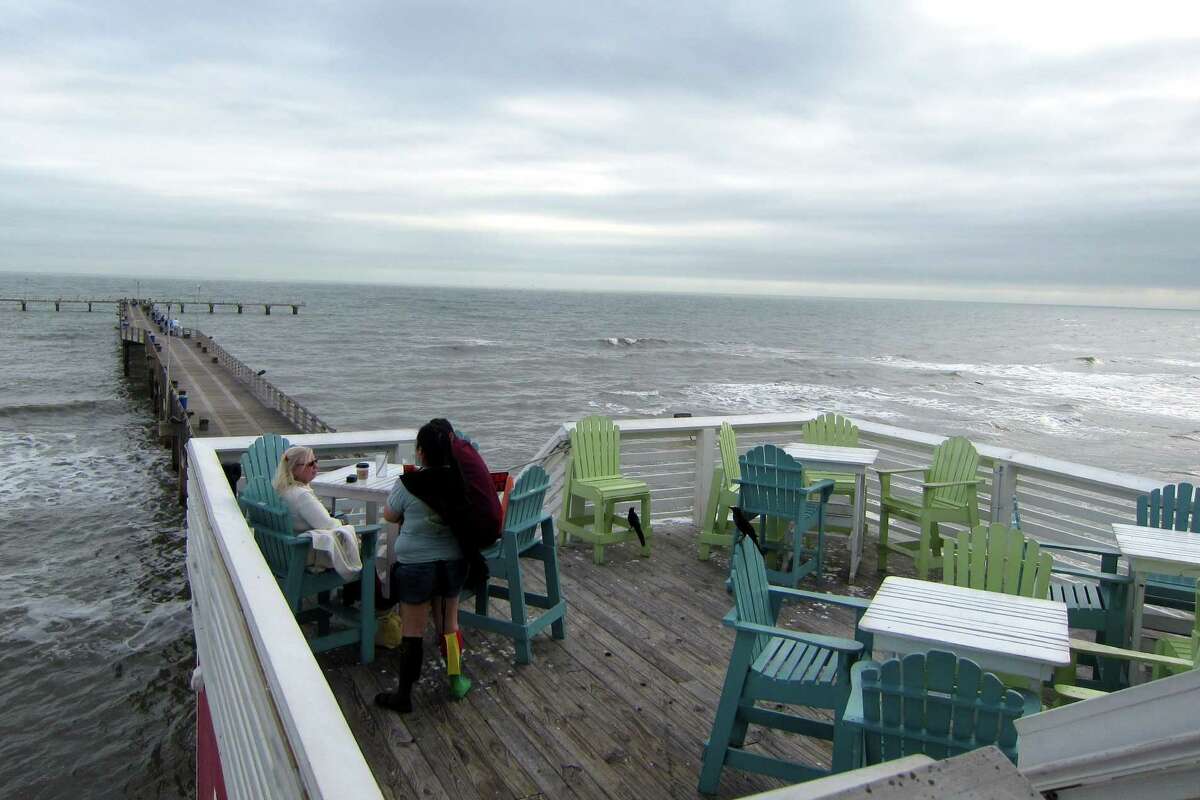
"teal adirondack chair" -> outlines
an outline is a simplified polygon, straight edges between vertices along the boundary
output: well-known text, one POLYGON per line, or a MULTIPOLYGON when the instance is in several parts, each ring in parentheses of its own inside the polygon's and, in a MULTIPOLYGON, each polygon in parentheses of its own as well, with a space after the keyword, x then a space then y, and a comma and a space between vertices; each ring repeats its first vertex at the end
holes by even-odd
POLYGON ((286 438, 273 433, 267 433, 257 438, 242 455, 240 460, 242 473, 247 482, 256 477, 265 478, 269 481, 273 479, 275 471, 285 451, 291 446, 286 438))
MULTIPOLYGON (((859 442, 859 430, 852 422, 835 413, 826 413, 807 423, 802 426, 802 437, 804 442, 809 444, 848 447, 857 447, 859 442)), ((825 480, 832 480, 834 484, 833 495, 846 496, 852 513, 855 506, 857 487, 855 474, 818 471, 808 471, 806 476, 810 484, 825 480)), ((865 521, 862 535, 866 535, 865 521)), ((849 531, 848 527, 841 530, 849 531)))
MULTIPOLYGON (((1190 637, 1167 635, 1158 639, 1154 653, 1122 649, 1084 640, 1071 639, 1072 664, 1055 671, 1054 692, 1064 701, 1084 700, 1105 695, 1110 687, 1091 688, 1104 681, 1080 679, 1077 668, 1080 658, 1089 657, 1101 663, 1122 662, 1132 665, 1143 664, 1150 666, 1154 679, 1196 668, 1200 663, 1200 615, 1193 619, 1193 628, 1190 637)), ((1200 609, 1200 585, 1194 589, 1194 601, 1200 609)))
MULTIPOLYGON (((308 640, 314 654, 357 642, 360 647, 360 662, 366 664, 373 660, 376 623, 374 609, 375 593, 372 584, 360 592, 360 607, 356 608, 331 601, 331 591, 362 579, 346 582, 332 569, 312 573, 306 567, 312 541, 293 533, 289 509, 279 498, 267 477, 254 477, 249 480, 237 500, 251 527, 260 550, 279 585, 287 604, 299 622, 316 621, 318 628, 317 636, 308 640), (343 630, 331 631, 330 621, 335 618, 347 625, 343 630), (315 607, 304 609, 304 600, 316 596, 315 607)), ((368 576, 369 582, 374 581, 376 545, 380 525, 356 526, 361 538, 360 557, 363 566, 361 575, 368 576)))
POLYGON ((574 536, 592 544, 595 564, 604 564, 604 546, 636 540, 636 535, 624 517, 616 512, 616 503, 639 502, 641 509, 641 525, 647 542, 641 553, 649 557, 651 545, 651 509, 649 488, 645 482, 624 477, 620 471, 620 429, 606 416, 589 416, 578 421, 570 434, 571 462, 567 474, 559 526, 561 543, 566 544, 574 536), (583 514, 584 504, 588 500, 594 505, 591 516, 583 514), (614 531, 614 526, 620 526, 624 530, 614 531))
POLYGON ((942 523, 955 523, 971 528, 979 523, 977 491, 980 480, 976 475, 979 458, 974 446, 964 437, 953 437, 934 448, 932 465, 927 468, 877 469, 881 486, 878 569, 885 572, 889 550, 913 557, 918 578, 926 579, 942 547, 938 527, 942 523), (890 481, 894 474, 923 472, 922 492, 919 502, 895 495, 890 481), (920 535, 916 541, 893 543, 888 542, 889 520, 893 515, 920 524, 920 535))
POLYGON ((760 541, 767 549, 790 553, 783 563, 784 569, 767 571, 770 582, 777 585, 797 586, 801 578, 810 573, 821 575, 823 570, 824 524, 826 506, 834 487, 830 479, 806 487, 803 465, 777 446, 765 444, 753 448, 739 458, 739 506, 748 518, 762 516, 760 541), (774 541, 767 535, 773 522, 793 526, 791 540, 774 541), (803 536, 810 531, 816 531, 816 550, 806 549, 803 536))
POLYGON ((514 640, 517 664, 529 664, 533 658, 530 638, 550 625, 554 639, 565 639, 565 604, 561 594, 555 536, 552 517, 543 510, 544 497, 549 485, 548 476, 540 466, 533 465, 522 475, 509 495, 500 541, 482 552, 488 563, 490 575, 486 589, 475 594, 475 612, 460 608, 458 621, 462 625, 493 631, 514 640), (544 571, 546 594, 538 594, 524 590, 520 564, 521 558, 540 562, 544 571), (506 620, 487 615, 490 597, 508 600, 510 605, 510 619, 506 620), (529 606, 543 610, 532 620, 527 615, 529 606), (493 581, 502 581, 507 585, 496 585, 493 581))
POLYGON ((728 511, 739 502, 737 481, 740 477, 736 437, 733 427, 727 422, 722 422, 718 436, 720 462, 714 469, 706 511, 698 540, 698 558, 706 561, 710 556, 710 549, 712 545, 731 546, 733 539, 732 526, 728 511))
POLYGON ((1013 530, 999 523, 983 523, 960 535, 956 540, 947 538, 943 544, 943 567, 942 582, 946 584, 1032 598, 1046 599, 1049 588, 1053 559, 1049 553, 1042 552, 1038 542, 1031 539, 1027 540, 1019 530, 1013 530))
MULTIPOLYGON (((1137 525, 1200 533, 1200 495, 1190 483, 1185 482, 1177 485, 1168 485, 1137 498, 1137 525)), ((1193 598, 1194 578, 1152 573, 1146 579, 1146 603, 1188 611, 1196 610, 1193 598)))
POLYGON ((776 622, 783 600, 798 600, 853 608, 858 620, 870 605, 867 600, 770 586, 762 556, 751 540, 742 536, 733 547, 732 581, 736 606, 724 617, 723 624, 733 628, 736 635, 711 733, 704 750, 698 789, 704 793, 716 793, 724 766, 771 775, 790 782, 798 782, 829 774, 819 767, 786 761, 742 749, 749 723, 835 741, 834 772, 849 768, 837 759, 850 756, 850 742, 838 744, 838 738, 848 732, 837 724, 850 692, 850 668, 861 653, 872 650, 871 635, 857 630, 853 640, 776 627, 776 622), (797 705, 830 710, 835 721, 818 720, 755 705, 759 703, 797 705))
POLYGON ((946 651, 933 650, 883 662, 859 661, 851 672, 852 690, 841 724, 854 733, 843 737, 835 745, 834 761, 848 770, 920 753, 939 760, 993 744, 1016 764, 1018 760, 1017 734, 1013 721, 1023 715, 1026 703, 1019 692, 1007 689, 996 675, 984 672, 975 662, 946 651), (852 748, 850 753, 839 759, 838 744, 852 748))

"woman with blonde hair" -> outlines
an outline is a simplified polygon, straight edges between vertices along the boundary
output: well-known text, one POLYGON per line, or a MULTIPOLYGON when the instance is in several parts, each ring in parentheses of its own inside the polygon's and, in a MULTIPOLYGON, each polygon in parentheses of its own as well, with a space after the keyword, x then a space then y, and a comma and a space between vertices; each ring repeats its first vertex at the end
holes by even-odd
POLYGON ((318 460, 313 450, 303 446, 292 446, 285 451, 276 470, 273 480, 273 486, 280 497, 290 510, 294 532, 317 530, 330 530, 341 526, 345 523, 330 515, 309 484, 318 475, 318 460))

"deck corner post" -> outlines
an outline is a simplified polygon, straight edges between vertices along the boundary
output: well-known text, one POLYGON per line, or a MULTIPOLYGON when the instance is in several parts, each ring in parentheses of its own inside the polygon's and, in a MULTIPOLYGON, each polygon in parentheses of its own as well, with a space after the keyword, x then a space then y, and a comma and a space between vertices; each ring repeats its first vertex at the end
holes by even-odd
POLYGON ((696 436, 695 473, 694 480, 695 492, 693 500, 693 521, 698 526, 704 523, 703 517, 707 504, 715 465, 714 454, 716 442, 716 429, 712 427, 705 427, 698 430, 696 436))

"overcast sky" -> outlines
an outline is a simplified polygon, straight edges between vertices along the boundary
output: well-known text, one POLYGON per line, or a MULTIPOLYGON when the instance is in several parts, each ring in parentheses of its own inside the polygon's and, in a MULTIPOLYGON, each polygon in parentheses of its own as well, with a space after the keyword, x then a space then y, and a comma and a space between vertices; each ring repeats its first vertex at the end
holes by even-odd
POLYGON ((924 296, 1200 306, 1200 2, 869 2, 489 2, 252 4, 0 1, 0 270, 584 287, 924 296))

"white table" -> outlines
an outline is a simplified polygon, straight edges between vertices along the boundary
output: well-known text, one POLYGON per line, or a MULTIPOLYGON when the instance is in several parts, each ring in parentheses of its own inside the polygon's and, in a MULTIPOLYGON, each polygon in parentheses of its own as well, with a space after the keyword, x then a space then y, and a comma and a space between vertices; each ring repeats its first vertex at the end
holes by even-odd
POLYGON ((865 521, 866 475, 867 468, 874 464, 878 455, 878 449, 853 447, 831 446, 800 443, 791 443, 784 446, 784 451, 801 462, 806 470, 854 474, 856 483, 855 502, 853 507, 848 548, 850 555, 849 580, 853 582, 862 557, 865 521))
MULTIPOLYGON (((366 524, 379 522, 379 505, 385 502, 403 469, 403 465, 385 464, 383 475, 379 475, 376 461, 371 461, 368 480, 346 483, 346 477, 356 473, 356 468, 354 464, 321 474, 311 481, 310 486, 317 496, 338 499, 350 499, 364 502, 366 506, 366 524)), ((376 572, 381 581, 381 590, 385 597, 389 596, 390 582, 386 576, 394 557, 395 540, 398 533, 398 525, 384 523, 383 530, 386 543, 386 557, 383 564, 376 560, 376 572)))
POLYGON ((859 623, 860 628, 873 634, 876 659, 942 648, 973 660, 985 670, 1026 677, 1034 687, 1051 679, 1055 668, 1071 664, 1066 604, 1055 601, 1022 597, 901 577, 888 577, 884 581, 859 623))
POLYGON ((1147 573, 1156 573, 1178 576, 1200 577, 1200 535, 1193 532, 1115 523, 1112 526, 1120 552, 1128 559, 1134 586, 1132 602, 1131 641, 1133 649, 1141 650, 1143 617, 1147 573))

